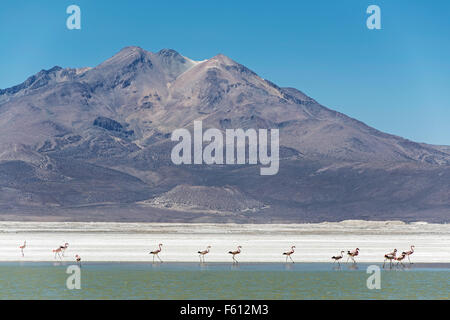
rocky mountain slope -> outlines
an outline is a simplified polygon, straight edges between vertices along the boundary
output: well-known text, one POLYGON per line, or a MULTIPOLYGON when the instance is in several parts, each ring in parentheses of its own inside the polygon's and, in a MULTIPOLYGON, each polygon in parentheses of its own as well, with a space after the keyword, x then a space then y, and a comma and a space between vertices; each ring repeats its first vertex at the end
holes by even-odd
POLYGON ((73 69, 57 67, 39 72, 20 85, 0 91, 0 219, 167 221, 266 222, 286 222, 333 221, 345 219, 391 219, 448 222, 450 206, 450 147, 426 145, 381 132, 345 115, 325 107, 296 89, 279 87, 229 58, 220 54, 208 60, 194 61, 168 48, 153 54, 137 47, 128 47, 94 68, 73 69), (280 170, 276 176, 260 176, 258 166, 174 166, 170 160, 170 153, 174 143, 169 140, 172 130, 183 127, 191 129, 194 120, 203 120, 203 127, 228 128, 278 128, 280 132, 280 170))

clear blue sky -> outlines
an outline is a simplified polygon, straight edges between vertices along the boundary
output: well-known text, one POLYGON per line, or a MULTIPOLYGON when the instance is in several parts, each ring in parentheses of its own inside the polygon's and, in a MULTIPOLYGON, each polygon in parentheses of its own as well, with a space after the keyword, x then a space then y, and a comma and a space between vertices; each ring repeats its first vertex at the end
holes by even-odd
POLYGON ((23 81, 32 74, 55 65, 66 67, 94 66, 111 56, 125 46, 136 45, 150 51, 157 51, 163 48, 172 48, 193 59, 202 60, 222 53, 245 65, 263 77, 281 86, 291 86, 303 91, 324 105, 358 119, 378 129, 421 142, 450 145, 450 0, 387 0, 318 0, 266 1, 236 0, 154 1, 53 0, 43 1, 14 0, 2 2, 0 10, 0 88, 10 87, 23 81), (66 27, 66 7, 72 4, 80 5, 82 13, 82 29, 69 31, 66 27), (381 7, 382 30, 367 30, 366 25, 366 9, 371 3, 381 7))

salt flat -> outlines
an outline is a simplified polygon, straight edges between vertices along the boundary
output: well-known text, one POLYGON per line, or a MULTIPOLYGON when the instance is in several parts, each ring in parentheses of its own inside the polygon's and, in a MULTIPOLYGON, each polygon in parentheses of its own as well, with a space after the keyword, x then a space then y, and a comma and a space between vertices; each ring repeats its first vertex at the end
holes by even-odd
POLYGON ((241 262, 283 262, 284 258, 281 253, 288 250, 292 245, 296 245, 296 251, 292 257, 297 262, 329 262, 332 255, 338 254, 342 250, 360 248, 360 254, 356 260, 362 262, 382 262, 384 254, 396 248, 400 251, 409 250, 409 246, 414 244, 416 252, 411 256, 412 262, 450 263, 450 226, 446 224, 406 223, 395 221, 370 222, 366 221, 345 221, 337 223, 301 224, 202 224, 146 223, 24 222, 0 222, 0 261, 51 261, 55 260, 52 250, 66 242, 70 244, 62 260, 73 261, 75 254, 79 254, 84 261, 153 261, 149 251, 156 249, 159 242, 164 245, 160 257, 167 262, 185 262, 198 261, 197 251, 205 249, 208 244, 212 246, 211 251, 206 257, 206 261, 215 262, 232 261, 228 251, 235 250, 238 245, 242 245, 242 253, 236 258, 241 262), (27 246, 22 257, 19 247, 26 240, 27 246))

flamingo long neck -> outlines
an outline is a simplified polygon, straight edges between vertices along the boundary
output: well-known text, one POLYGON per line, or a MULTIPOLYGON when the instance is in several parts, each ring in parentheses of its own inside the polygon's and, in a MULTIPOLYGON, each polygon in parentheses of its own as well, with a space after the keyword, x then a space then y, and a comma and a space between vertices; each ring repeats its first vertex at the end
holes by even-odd
POLYGON ((414 246, 411 246, 411 251, 413 254, 414 250, 414 246))
POLYGON ((239 246, 237 249, 237 252, 241 253, 239 252, 241 252, 241 248, 239 246))
POLYGON ((295 249, 294 251, 294 247, 291 247, 292 254, 293 252, 294 254, 295 249))
POLYGON ((161 252, 161 246, 163 245, 159 244, 159 249, 161 252))

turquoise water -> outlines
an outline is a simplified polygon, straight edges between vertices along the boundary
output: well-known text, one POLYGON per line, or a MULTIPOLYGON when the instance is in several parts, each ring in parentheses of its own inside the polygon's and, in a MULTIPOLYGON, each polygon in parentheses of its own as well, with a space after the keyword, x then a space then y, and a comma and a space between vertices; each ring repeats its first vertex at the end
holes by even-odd
POLYGON ((135 263, 93 263, 83 264, 81 271, 81 290, 69 290, 66 286, 66 280, 70 275, 65 272, 70 263, 0 263, 0 299, 449 299, 450 264, 420 264, 399 268, 381 270, 381 290, 369 290, 366 285, 367 278, 372 274, 366 274, 367 264, 360 264, 356 267, 347 264, 337 268, 329 264, 314 263, 280 264, 266 263, 240 264, 236 266, 219 263, 210 263, 203 265, 196 263, 169 263, 157 264, 135 263))

